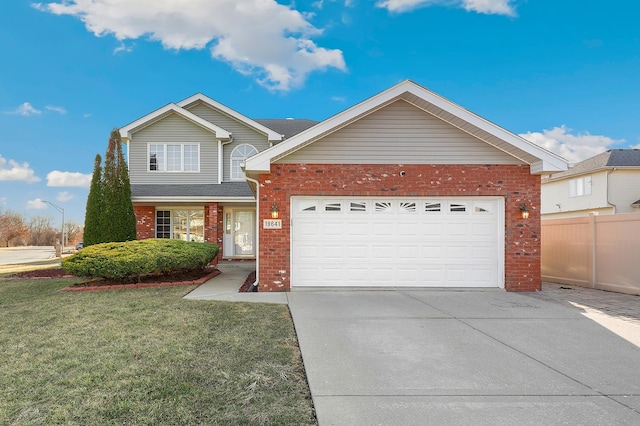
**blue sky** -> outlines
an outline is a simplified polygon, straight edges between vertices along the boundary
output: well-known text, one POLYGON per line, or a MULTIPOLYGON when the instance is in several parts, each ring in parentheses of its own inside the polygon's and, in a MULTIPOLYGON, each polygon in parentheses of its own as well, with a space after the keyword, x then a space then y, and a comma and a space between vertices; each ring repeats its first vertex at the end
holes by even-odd
POLYGON ((121 127, 158 108, 200 92, 251 118, 301 118, 323 120, 407 78, 500 125, 576 162, 612 148, 640 147, 640 10, 633 0, 364 0, 278 2, 271 0, 189 0, 160 2, 156 0, 74 0, 42 1, 10 0, 0 5, 0 186, 0 209, 21 212, 27 217, 40 214, 58 220, 60 213, 40 200, 47 200, 65 209, 66 219, 82 224, 94 156, 105 152, 110 129, 121 127))

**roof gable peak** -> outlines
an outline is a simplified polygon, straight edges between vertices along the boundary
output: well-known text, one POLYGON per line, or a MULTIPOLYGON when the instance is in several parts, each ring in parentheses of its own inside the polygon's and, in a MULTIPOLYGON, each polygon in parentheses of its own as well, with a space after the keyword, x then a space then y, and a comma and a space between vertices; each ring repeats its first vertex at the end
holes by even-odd
POLYGON ((198 102, 203 103, 208 106, 219 111, 224 114, 249 126, 267 135, 269 141, 276 142, 283 140, 283 136, 275 131, 218 102, 207 96, 199 92, 177 103, 178 106, 186 109, 190 106, 198 102))
POLYGON ((208 121, 173 103, 170 103, 162 107, 119 129, 121 137, 126 140, 131 139, 131 134, 148 126, 160 119, 172 113, 176 114, 214 133, 217 139, 225 141, 231 140, 232 136, 230 132, 208 121))
POLYGON ((270 164, 309 144, 382 108, 397 100, 402 99, 444 121, 498 149, 530 165, 532 174, 537 174, 567 170, 567 163, 563 158, 498 126, 439 95, 409 80, 405 80, 361 102, 298 134, 270 149, 258 154, 246 161, 247 172, 262 172, 270 170, 270 164))

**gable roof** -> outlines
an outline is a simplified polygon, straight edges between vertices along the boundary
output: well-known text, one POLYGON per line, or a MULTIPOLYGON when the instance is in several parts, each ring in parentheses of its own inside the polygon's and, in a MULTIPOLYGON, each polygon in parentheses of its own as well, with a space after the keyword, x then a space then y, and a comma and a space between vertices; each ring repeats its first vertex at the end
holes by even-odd
POLYGON ((278 142, 283 139, 283 135, 266 126, 255 120, 249 118, 226 106, 216 101, 201 93, 198 93, 182 101, 178 102, 178 106, 186 109, 190 106, 198 102, 201 102, 245 124, 246 125, 255 129, 262 133, 266 134, 270 142, 278 142))
POLYGON ((567 163, 563 158, 546 150, 541 147, 494 124, 452 102, 409 80, 406 80, 288 139, 281 143, 246 160, 245 170, 248 175, 269 171, 271 164, 304 147, 400 99, 413 105, 529 165, 533 175, 567 170, 567 163))
POLYGON ((120 134, 123 139, 130 140, 131 134, 169 115, 174 113, 214 133, 219 140, 226 141, 231 140, 231 133, 220 127, 208 121, 173 103, 170 103, 165 106, 121 128, 120 129, 120 134))
POLYGON ((555 173, 543 180, 545 181, 551 181, 560 179, 594 172, 614 168, 640 168, 640 149, 611 149, 604 152, 577 163, 567 171, 555 173))

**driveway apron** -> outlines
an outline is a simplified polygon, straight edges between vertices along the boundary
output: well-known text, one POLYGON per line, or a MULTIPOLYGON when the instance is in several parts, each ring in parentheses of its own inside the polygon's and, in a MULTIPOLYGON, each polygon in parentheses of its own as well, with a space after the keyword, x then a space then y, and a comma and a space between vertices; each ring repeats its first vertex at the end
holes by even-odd
POLYGON ((640 349, 571 308, 528 294, 509 293, 502 290, 385 290, 337 290, 294 291, 289 294, 289 302, 318 419, 320 425, 542 425, 564 424, 597 425, 640 425, 640 349))

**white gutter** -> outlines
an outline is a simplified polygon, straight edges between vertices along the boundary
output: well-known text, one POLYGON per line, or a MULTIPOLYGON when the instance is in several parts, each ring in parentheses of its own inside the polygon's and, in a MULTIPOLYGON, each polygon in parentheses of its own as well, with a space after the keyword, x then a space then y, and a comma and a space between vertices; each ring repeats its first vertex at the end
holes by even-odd
POLYGON ((256 186, 256 224, 255 222, 256 228, 256 275, 254 283, 252 284, 252 288, 258 286, 259 282, 259 233, 260 225, 259 227, 260 222, 259 215, 259 198, 260 200, 259 191, 260 185, 258 181, 246 175, 245 172, 245 177, 247 181, 253 182, 256 186))
POLYGON ((229 140, 223 142, 221 139, 218 139, 218 153, 219 151, 218 160, 218 183, 222 183, 224 179, 223 175, 224 157, 224 145, 233 142, 233 135, 229 132, 229 140))

